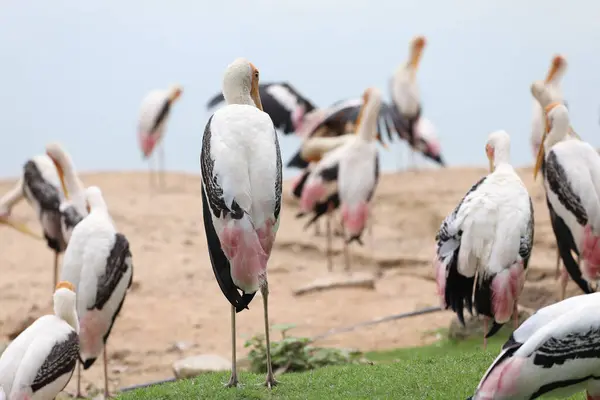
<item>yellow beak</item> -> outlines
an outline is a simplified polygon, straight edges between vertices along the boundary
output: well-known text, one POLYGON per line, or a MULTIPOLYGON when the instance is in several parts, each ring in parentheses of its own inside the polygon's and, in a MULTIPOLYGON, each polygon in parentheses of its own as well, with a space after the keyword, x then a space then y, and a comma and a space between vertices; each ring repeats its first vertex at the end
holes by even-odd
POLYGON ((380 133, 378 132, 376 136, 376 138, 380 143, 384 149, 389 150, 389 149, 388 145, 384 142, 380 133))
POLYGON ((545 122, 544 132, 541 140, 540 145, 536 159, 536 163, 534 167, 534 180, 536 179, 538 172, 541 168, 545 153, 544 146, 545 141, 550 130, 550 126, 547 115, 553 108, 560 104, 559 102, 554 102, 545 107, 544 112, 546 117, 545 122))
POLYGON ((66 184, 65 185, 64 172, 62 167, 54 158, 50 157, 54 164, 58 174, 63 192, 66 199, 69 199, 69 193, 66 184))
POLYGON ((0 224, 3 224, 13 228, 14 229, 22 233, 30 236, 36 239, 42 240, 43 238, 42 236, 36 233, 31 230, 24 224, 18 222, 8 217, 0 217, 0 224))

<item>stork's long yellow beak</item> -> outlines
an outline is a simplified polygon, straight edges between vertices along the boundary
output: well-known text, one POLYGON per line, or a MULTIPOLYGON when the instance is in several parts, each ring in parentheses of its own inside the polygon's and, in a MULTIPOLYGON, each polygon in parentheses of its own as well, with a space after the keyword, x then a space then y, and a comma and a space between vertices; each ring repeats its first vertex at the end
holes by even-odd
POLYGON ((536 159, 536 163, 534 167, 534 182, 540 169, 544 158, 545 153, 544 146, 545 141, 551 128, 547 115, 551 110, 560 104, 559 102, 554 102, 545 107, 544 111, 545 117, 545 125, 543 135, 541 140, 540 145, 536 159))
POLYGON ((384 149, 389 150, 389 146, 384 142, 380 133, 381 132, 377 132, 376 138, 380 143, 384 149))
POLYGON ((58 174, 61 185, 62 190, 66 199, 69 199, 69 193, 65 182, 64 173, 63 169, 59 162, 57 162, 54 158, 50 156, 50 158, 54 164, 58 174))
POLYGON ((562 66, 564 65, 565 61, 564 57, 558 55, 553 58, 552 63, 549 70, 547 75, 545 81, 546 84, 551 83, 554 78, 562 66))
POLYGON ((25 224, 18 222, 14 220, 9 217, 0 217, 0 223, 8 226, 22 233, 39 240, 41 240, 44 238, 42 236, 34 232, 30 229, 25 224))

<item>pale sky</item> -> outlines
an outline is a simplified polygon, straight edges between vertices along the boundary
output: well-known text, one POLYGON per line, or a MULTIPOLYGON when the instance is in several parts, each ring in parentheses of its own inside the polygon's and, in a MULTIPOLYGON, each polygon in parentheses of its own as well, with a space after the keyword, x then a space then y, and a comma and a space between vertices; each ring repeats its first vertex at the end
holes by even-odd
MULTIPOLYGON (((87 2, 72 0, 5 0, 0 10, 0 42, 2 74, 0 78, 0 125, 4 129, 0 177, 16 176, 26 158, 44 151, 45 142, 58 140, 71 152, 79 171, 145 169, 138 149, 135 130, 140 102, 147 91, 180 82, 185 91, 173 110, 166 135, 167 169, 198 173, 202 131, 209 115, 205 109, 206 100, 220 89, 224 68, 237 57, 248 57, 260 70, 263 81, 288 80, 319 106, 326 106, 337 100, 360 95, 367 86, 378 86, 389 100, 388 81, 393 70, 407 58, 408 41, 417 34, 425 34, 428 40, 418 76, 423 98, 423 112, 437 127, 445 157, 451 165, 485 165, 484 145, 489 132, 505 128, 512 136, 512 160, 517 166, 533 162, 529 142, 532 106, 529 88, 532 81, 544 77, 553 54, 562 53, 570 63, 563 84, 575 130, 594 145, 599 145, 600 59, 598 52, 600 3, 588 1, 528 0, 399 1, 311 0, 304 1, 232 0, 225 2, 158 1, 142 0, 87 2)), ((283 140, 282 149, 286 161, 298 145, 298 139, 283 140)), ((384 165, 393 168, 397 152, 384 153, 384 165)))

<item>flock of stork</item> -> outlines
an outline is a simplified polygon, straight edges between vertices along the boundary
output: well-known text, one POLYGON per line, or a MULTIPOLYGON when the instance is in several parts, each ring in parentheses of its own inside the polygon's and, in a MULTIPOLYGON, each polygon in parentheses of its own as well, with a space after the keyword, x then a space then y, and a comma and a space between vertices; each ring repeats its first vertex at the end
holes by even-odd
MULTIPOLYGON (((523 288, 534 237, 534 209, 527 189, 509 162, 511 137, 504 131, 491 132, 485 146, 491 173, 475 183, 455 209, 445 218, 436 237, 437 250, 434 262, 438 293, 445 307, 453 310, 464 324, 464 309, 492 320, 492 327, 484 333, 484 342, 513 316, 516 329, 479 384, 472 399, 532 399, 548 393, 565 395, 586 389, 588 399, 600 399, 600 320, 594 312, 600 301, 591 284, 600 278, 600 154, 573 132, 558 83, 566 67, 565 59, 557 55, 545 80, 532 83, 535 116, 531 140, 536 157, 534 176, 541 169, 558 251, 566 269, 561 275, 562 301, 539 310, 519 326, 515 311, 523 288), (586 294, 564 300, 564 288, 569 275, 586 294)), ((300 216, 311 215, 307 226, 327 215, 328 242, 331 246, 331 214, 339 208, 344 243, 359 242, 369 223, 369 206, 379 178, 378 140, 385 146, 382 133, 408 141, 410 147, 443 165, 439 144, 422 115, 415 74, 426 42, 422 36, 411 41, 409 60, 398 68, 391 82, 392 105, 385 104, 378 88, 367 88, 361 98, 343 101, 318 110, 287 83, 259 84, 259 72, 251 62, 239 57, 225 69, 221 93, 209 102, 209 109, 224 100, 227 104, 212 114, 203 133, 201 156, 203 217, 210 258, 217 283, 231 305, 232 369, 228 387, 237 386, 235 314, 246 309, 259 289, 263 298, 268 370, 265 385, 270 388, 276 384, 271 365, 269 332, 267 264, 279 225, 282 189, 282 161, 276 129, 300 134, 305 140, 287 165, 304 169, 292 189, 300 204, 300 216)), ((53 399, 69 382, 76 367, 78 371, 77 397, 80 393, 80 368, 88 369, 102 353, 104 360, 105 394, 108 398, 106 342, 133 278, 133 262, 127 238, 116 229, 99 187, 84 187, 67 152, 55 142, 46 146, 46 154, 29 159, 15 188, 0 199, 0 222, 37 238, 37 234, 11 216, 11 208, 25 197, 37 213, 48 245, 54 252, 54 314, 39 318, 11 342, 0 358, 0 399, 53 399), (63 259, 59 274, 58 262, 61 252, 63 259)), ((172 104, 183 93, 180 86, 152 92, 143 100, 138 133, 142 152, 147 158, 161 141, 172 104)))

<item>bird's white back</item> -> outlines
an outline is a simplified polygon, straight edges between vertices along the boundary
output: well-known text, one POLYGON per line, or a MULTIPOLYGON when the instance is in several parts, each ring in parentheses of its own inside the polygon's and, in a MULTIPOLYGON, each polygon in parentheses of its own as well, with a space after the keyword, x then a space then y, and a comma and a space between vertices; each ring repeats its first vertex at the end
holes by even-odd
MULTIPOLYGON (((138 130, 144 133, 149 133, 155 122, 158 115, 168 99, 169 94, 167 90, 151 90, 143 100, 140 109, 138 126, 138 130)), ((158 131, 162 131, 163 124, 158 131)))

